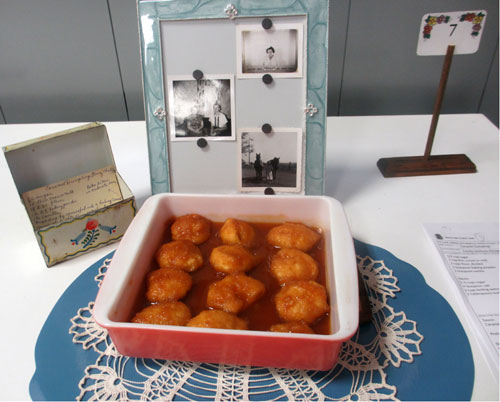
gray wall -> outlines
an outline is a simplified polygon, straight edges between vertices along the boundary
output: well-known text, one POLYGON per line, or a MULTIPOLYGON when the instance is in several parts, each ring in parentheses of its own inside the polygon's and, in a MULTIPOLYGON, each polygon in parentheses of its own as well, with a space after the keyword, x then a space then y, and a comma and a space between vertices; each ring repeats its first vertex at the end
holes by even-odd
MULTIPOLYGON (((75 122, 129 120, 144 119, 135 0, 0 0, 0 123, 75 122)), ((416 50, 420 21, 425 13, 486 9, 488 16, 479 51, 472 55, 460 55, 454 57, 442 109, 443 113, 483 113, 498 127, 499 116, 498 89, 498 0, 330 0, 329 74, 328 79, 328 115, 368 115, 427 114, 432 112, 443 61, 442 57, 417 57, 416 50)))

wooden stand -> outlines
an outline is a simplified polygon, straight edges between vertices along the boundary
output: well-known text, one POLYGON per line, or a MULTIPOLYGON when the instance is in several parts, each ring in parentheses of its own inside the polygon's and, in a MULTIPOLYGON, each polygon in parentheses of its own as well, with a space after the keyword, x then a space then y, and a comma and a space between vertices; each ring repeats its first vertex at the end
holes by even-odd
POLYGON ((378 160, 377 165, 384 177, 398 177, 468 173, 474 173, 477 171, 474 163, 464 154, 430 156, 434 139, 444 94, 455 46, 449 44, 447 51, 443 67, 437 95, 434 107, 432 119, 427 141, 425 152, 423 156, 400 157, 384 158, 378 160))

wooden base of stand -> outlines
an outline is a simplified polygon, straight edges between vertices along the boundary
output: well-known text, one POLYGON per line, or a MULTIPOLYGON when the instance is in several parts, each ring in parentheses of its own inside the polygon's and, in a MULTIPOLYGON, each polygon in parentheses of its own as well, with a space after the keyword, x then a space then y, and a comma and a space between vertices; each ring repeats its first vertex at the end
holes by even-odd
POLYGON ((464 154, 456 154, 452 155, 439 155, 427 157, 423 156, 401 157, 383 158, 378 160, 377 165, 384 177, 401 177, 414 176, 435 175, 473 173, 477 171, 474 163, 464 154))

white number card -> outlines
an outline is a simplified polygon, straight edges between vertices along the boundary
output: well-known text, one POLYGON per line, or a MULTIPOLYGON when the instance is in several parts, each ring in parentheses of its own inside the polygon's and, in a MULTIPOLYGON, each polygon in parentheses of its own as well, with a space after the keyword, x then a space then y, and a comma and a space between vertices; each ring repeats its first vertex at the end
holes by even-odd
POLYGON ((424 15, 420 26, 417 50, 417 54, 421 56, 436 55, 444 55, 449 45, 455 45, 454 54, 470 54, 474 53, 478 50, 482 33, 484 29, 487 14, 485 10, 477 10, 475 11, 466 11, 435 13, 431 13, 424 15))

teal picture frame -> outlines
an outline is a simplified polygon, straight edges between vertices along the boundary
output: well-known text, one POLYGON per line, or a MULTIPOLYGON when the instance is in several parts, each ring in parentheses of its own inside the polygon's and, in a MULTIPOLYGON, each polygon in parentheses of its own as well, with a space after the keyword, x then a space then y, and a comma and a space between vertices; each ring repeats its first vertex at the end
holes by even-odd
MULTIPOLYGON (((167 120, 168 115, 166 103, 161 31, 161 21, 200 21, 214 19, 237 19, 251 17, 269 18, 287 16, 305 16, 307 29, 305 35, 306 46, 305 63, 307 67, 304 78, 306 85, 303 112, 305 117, 305 124, 302 173, 304 177, 302 193, 310 195, 323 195, 324 190, 326 136, 328 26, 329 4, 328 0, 232 0, 137 0, 137 7, 145 114, 148 142, 151 188, 153 194, 172 191, 167 120)), ((234 192, 239 192, 237 187, 234 192)))

